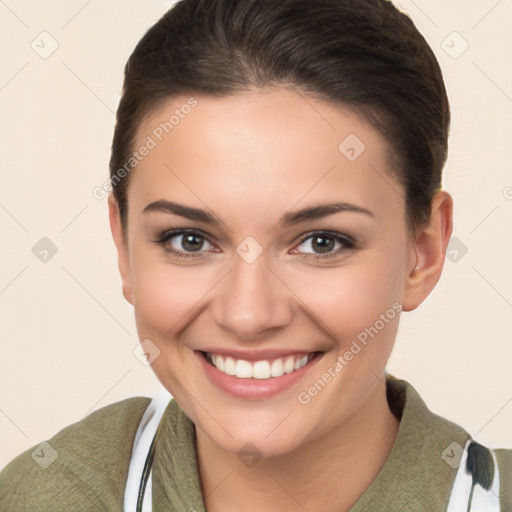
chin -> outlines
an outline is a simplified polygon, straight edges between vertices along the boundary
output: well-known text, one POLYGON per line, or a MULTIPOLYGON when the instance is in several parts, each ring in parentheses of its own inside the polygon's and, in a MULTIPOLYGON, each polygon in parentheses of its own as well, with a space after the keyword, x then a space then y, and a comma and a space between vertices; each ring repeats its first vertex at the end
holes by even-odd
POLYGON ((281 416, 278 420, 274 414, 271 421, 261 423, 266 424, 272 423, 273 426, 263 428, 253 421, 243 424, 239 422, 223 422, 223 429, 216 425, 208 424, 205 428, 200 428, 210 440, 218 447, 239 457, 255 452, 258 457, 265 458, 278 457, 287 454, 299 448, 305 441, 303 423, 300 432, 295 432, 293 426, 289 425, 282 429, 278 424, 284 420, 281 416))

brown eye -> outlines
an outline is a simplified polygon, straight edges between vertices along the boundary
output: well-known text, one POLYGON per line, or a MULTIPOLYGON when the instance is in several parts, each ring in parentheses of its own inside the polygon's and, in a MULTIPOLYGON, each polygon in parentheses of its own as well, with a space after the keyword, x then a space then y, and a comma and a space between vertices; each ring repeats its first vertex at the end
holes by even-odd
POLYGON ((180 235, 172 238, 177 238, 182 237, 181 242, 182 243, 178 242, 177 246, 182 246, 177 248, 178 250, 182 249, 186 251, 199 251, 204 244, 204 240, 202 237, 192 234, 186 234, 184 235, 180 235))
POLYGON ((177 257, 182 258, 191 257, 189 258, 205 257, 205 249, 213 250, 213 246, 205 236, 194 230, 174 230, 172 231, 167 231, 158 236, 158 238, 153 242, 161 246, 162 246, 165 251, 172 254, 177 257))
POLYGON ((301 257, 319 259, 335 256, 347 250, 351 250, 355 248, 355 242, 350 238, 344 235, 338 233, 318 232, 309 235, 303 238, 297 249, 293 249, 293 253, 303 253, 301 257))

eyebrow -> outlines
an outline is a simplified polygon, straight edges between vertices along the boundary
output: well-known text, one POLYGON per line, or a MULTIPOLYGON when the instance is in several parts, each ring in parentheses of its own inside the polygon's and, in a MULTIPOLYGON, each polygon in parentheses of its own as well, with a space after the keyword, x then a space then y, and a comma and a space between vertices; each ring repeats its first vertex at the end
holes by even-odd
MULTIPOLYGON (((298 224, 319 219, 340 212, 353 212, 367 215, 371 217, 375 217, 374 213, 367 209, 350 203, 342 202, 335 202, 324 204, 311 206, 295 211, 291 211, 284 214, 279 222, 280 228, 285 228, 298 224)), ((143 213, 156 212, 160 212, 177 215, 192 220, 216 226, 219 226, 224 223, 217 217, 204 210, 161 199, 149 204, 144 208, 143 213)))

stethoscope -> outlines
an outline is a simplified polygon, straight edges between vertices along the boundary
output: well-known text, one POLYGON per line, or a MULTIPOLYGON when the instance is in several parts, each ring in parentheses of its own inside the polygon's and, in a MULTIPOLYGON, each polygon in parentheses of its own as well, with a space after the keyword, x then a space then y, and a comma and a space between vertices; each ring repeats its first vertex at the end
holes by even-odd
POLYGON ((143 509, 145 493, 151 470, 153 462, 157 435, 155 434, 151 444, 149 452, 144 465, 138 492, 137 499, 136 512, 143 512, 143 509))
POLYGON ((124 512, 152 512, 152 493, 145 491, 152 485, 152 468, 157 442, 158 434, 162 424, 161 419, 172 398, 170 393, 163 386, 157 395, 152 400, 145 411, 139 424, 135 437, 124 496, 124 512))
MULTIPOLYGON (((486 456, 488 460, 483 462, 474 456, 479 446, 474 439, 468 439, 463 450, 451 494, 448 506, 447 512, 500 512, 499 494, 500 496, 499 473, 496 456, 493 449, 481 450, 486 456), (490 474, 488 471, 468 471, 467 457, 471 458, 471 465, 487 463, 490 473, 495 473, 491 481, 475 483, 474 475, 490 474)), ((151 489, 152 477, 152 468, 162 417, 172 397, 168 391, 163 388, 149 404, 140 422, 135 438, 124 497, 124 512, 152 512, 152 492, 146 492, 147 488, 151 489)), ((461 446, 454 443, 453 451, 461 446)))

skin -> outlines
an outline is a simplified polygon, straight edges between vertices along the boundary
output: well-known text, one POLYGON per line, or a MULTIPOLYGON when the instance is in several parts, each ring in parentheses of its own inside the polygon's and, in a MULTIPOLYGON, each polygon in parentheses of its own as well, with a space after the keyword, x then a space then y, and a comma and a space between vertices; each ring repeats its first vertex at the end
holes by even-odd
MULTIPOLYGON (((153 371, 195 424, 201 483, 207 511, 304 510, 341 511, 353 505, 377 475, 392 447, 400 424, 388 408, 385 392, 385 368, 395 340, 400 317, 398 313, 308 404, 301 404, 296 397, 315 383, 349 349, 353 340, 397 303, 410 312, 425 300, 439 279, 452 229, 452 197, 442 190, 434 198, 429 222, 412 233, 406 221, 405 192, 392 172, 389 143, 361 118, 345 109, 283 88, 276 88, 218 98, 195 95, 198 105, 132 170, 127 233, 123 234, 116 201, 109 195, 109 214, 126 299, 133 305, 140 340, 149 338, 161 352, 152 364, 153 371), (247 400, 230 396, 210 383, 193 351, 212 346, 243 349, 285 348, 300 351, 324 351, 323 357, 299 383, 267 400, 247 400), (190 227, 206 235, 198 258, 177 258, 152 241, 163 231, 190 227), (310 206, 337 201, 348 202, 370 210, 374 216, 345 211, 282 229, 277 224, 283 214, 310 206), (203 209, 223 220, 219 227, 161 212, 142 213, 147 204, 162 199, 203 209), (315 261, 314 257, 322 254, 311 238, 302 243, 303 236, 327 230, 350 236, 356 241, 356 249, 348 249, 337 241, 329 253, 342 249, 336 256, 315 261), (367 147, 352 163, 337 148, 349 134, 355 134, 367 147), (253 263, 247 263, 235 250, 248 235, 254 238, 264 251, 253 263), (250 441, 263 456, 257 464, 247 468, 236 455, 250 441)), ((148 116, 139 128, 137 147, 189 97, 170 99, 162 108, 148 116)), ((171 245, 185 253, 197 254, 182 244, 184 236, 173 237, 171 245)))

